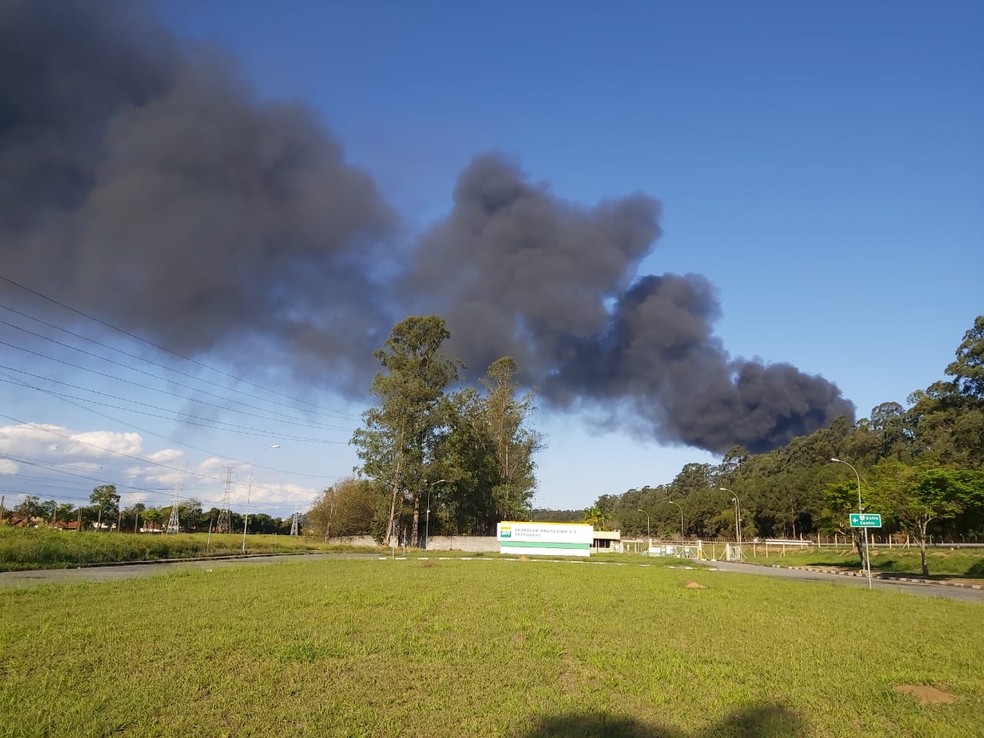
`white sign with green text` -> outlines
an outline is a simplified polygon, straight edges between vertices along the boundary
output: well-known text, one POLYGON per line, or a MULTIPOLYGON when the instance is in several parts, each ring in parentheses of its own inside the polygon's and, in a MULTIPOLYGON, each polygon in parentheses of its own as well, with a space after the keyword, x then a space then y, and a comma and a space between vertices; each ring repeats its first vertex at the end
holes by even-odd
POLYGON ((594 530, 592 525, 565 523, 543 523, 504 521, 497 524, 497 540, 502 554, 526 555, 578 556, 585 557, 590 556, 594 530))

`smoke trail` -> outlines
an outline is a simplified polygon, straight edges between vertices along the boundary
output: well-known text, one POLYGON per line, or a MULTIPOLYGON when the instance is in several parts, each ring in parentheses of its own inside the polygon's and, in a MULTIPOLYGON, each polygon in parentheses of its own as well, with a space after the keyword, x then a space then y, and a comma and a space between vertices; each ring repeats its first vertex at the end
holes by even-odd
POLYGON ((4 273, 184 353, 285 361, 302 376, 318 376, 337 388, 365 390, 374 367, 371 357, 395 321, 413 309, 437 312, 448 319, 456 352, 479 374, 498 355, 513 355, 550 402, 569 409, 585 403, 607 409, 621 424, 641 425, 656 438, 721 451, 738 442, 753 451, 771 448, 854 410, 833 384, 789 367, 731 360, 711 330, 719 312, 713 288, 701 276, 636 276, 639 264, 659 237, 660 203, 645 194, 609 200, 589 208, 561 201, 500 155, 479 156, 460 174, 449 216, 407 250, 388 249, 397 231, 397 217, 380 195, 370 175, 346 163, 340 147, 316 113, 303 105, 259 103, 218 50, 180 42, 131 2, 14 2, 0 5, 0 247, 4 273), (403 273, 394 286, 374 275, 403 273))
POLYGON ((515 166, 495 155, 478 158, 460 176, 451 215, 422 240, 406 292, 430 296, 423 302, 449 318, 456 350, 471 366, 484 367, 490 358, 507 353, 519 359, 528 372, 527 381, 542 388, 547 398, 561 407, 587 402, 608 410, 614 423, 643 425, 645 431, 666 442, 680 442, 720 452, 740 443, 753 452, 770 449, 824 426, 840 415, 853 416, 853 407, 832 383, 782 364, 766 366, 752 362, 731 360, 711 331, 720 311, 712 286, 700 275, 645 276, 630 285, 636 267, 659 234, 659 203, 640 194, 587 209, 562 202, 541 186, 530 185, 515 166))
POLYGON ((340 149, 316 114, 301 104, 259 104, 215 49, 181 46, 130 2, 15 2, 0 6, 0 158, 0 234, 5 272, 31 284, 47 286, 73 305, 98 306, 99 314, 185 353, 248 346, 251 354, 272 342, 302 361, 331 366, 362 385, 372 351, 385 337, 390 315, 381 313, 368 275, 396 221, 368 174, 345 163, 340 149))

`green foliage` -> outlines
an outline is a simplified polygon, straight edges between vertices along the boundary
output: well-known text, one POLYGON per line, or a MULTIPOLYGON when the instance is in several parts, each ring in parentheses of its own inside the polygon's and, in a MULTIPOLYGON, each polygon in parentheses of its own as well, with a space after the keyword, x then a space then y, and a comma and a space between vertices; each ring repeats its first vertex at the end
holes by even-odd
POLYGON ((952 377, 958 393, 963 397, 977 404, 984 404, 984 314, 976 318, 973 327, 967 331, 956 352, 956 359, 946 369, 946 374, 952 377))
POLYGON ((116 486, 111 484, 96 486, 90 496, 90 501, 97 512, 97 526, 101 527, 105 522, 112 520, 115 524, 115 518, 119 511, 120 495, 117 493, 116 486))
POLYGON ((441 344, 450 336, 442 319, 431 316, 407 318, 395 327, 384 349, 375 353, 385 370, 376 375, 370 388, 381 404, 363 414, 364 426, 353 434, 353 443, 358 447, 362 474, 388 492, 390 501, 386 529, 392 535, 405 530, 411 542, 421 543, 425 526, 436 532, 491 534, 499 520, 520 517, 528 508, 536 485, 534 455, 542 446, 541 436, 527 425, 534 406, 532 394, 519 396, 516 379, 519 370, 513 358, 504 357, 492 363, 483 382, 484 394, 471 387, 450 395, 445 391, 457 378, 461 362, 440 353, 441 344), (433 519, 426 511, 437 508, 433 519))
POLYGON ((605 518, 603 513, 599 507, 594 506, 585 510, 583 517, 583 523, 594 526, 597 530, 603 528, 605 523, 605 518))
POLYGON ((367 479, 348 478, 340 481, 332 487, 325 490, 322 496, 306 514, 305 533, 326 540, 336 537, 371 535, 381 541, 385 534, 387 519, 387 492, 378 485, 367 479))
POLYGON ((644 532, 645 519, 636 512, 640 507, 650 513, 654 533, 665 536, 673 528, 663 499, 677 501, 686 513, 688 534, 702 538, 735 537, 734 517, 728 493, 720 493, 719 486, 734 490, 741 499, 744 538, 794 538, 834 532, 852 535, 859 554, 863 558, 861 529, 849 529, 848 514, 858 509, 857 486, 845 469, 836 469, 830 458, 844 458, 872 483, 863 496, 870 511, 885 512, 886 532, 904 532, 920 541, 943 534, 954 537, 984 534, 984 504, 973 481, 984 469, 984 316, 978 316, 957 350, 956 359, 945 369, 950 380, 937 382, 910 395, 908 409, 895 402, 881 403, 853 426, 841 417, 829 426, 768 453, 749 455, 740 446, 729 450, 718 465, 686 464, 670 485, 629 490, 620 495, 601 495, 595 504, 630 535, 644 532))
POLYGON ((405 318, 394 327, 384 347, 373 354, 385 370, 376 374, 369 391, 379 399, 379 405, 363 413, 364 426, 356 430, 352 439, 362 463, 362 473, 390 491, 390 508, 386 536, 394 536, 398 532, 397 517, 404 504, 412 510, 413 537, 416 538, 421 496, 430 478, 435 478, 430 473, 437 462, 435 451, 441 429, 446 425, 448 410, 444 390, 458 378, 460 361, 440 353, 441 346, 450 336, 444 320, 436 316, 405 318))
MULTIPOLYGON (((60 568, 78 565, 236 555, 240 554, 242 539, 241 534, 180 534, 174 535, 121 533, 103 534, 90 531, 80 532, 69 532, 50 529, 23 529, 0 525, 0 571, 60 568)), ((285 553, 307 551, 332 550, 315 539, 277 535, 250 535, 247 540, 248 552, 253 553, 285 553)))

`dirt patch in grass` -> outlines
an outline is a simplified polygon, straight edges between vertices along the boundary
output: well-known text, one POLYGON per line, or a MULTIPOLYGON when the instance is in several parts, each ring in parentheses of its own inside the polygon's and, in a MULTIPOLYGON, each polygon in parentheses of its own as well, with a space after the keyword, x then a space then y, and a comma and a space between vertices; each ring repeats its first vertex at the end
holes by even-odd
POLYGON ((688 580, 684 584, 685 588, 690 589, 706 589, 705 586, 695 581, 688 580))
POLYGON ((902 694, 908 694, 913 696, 919 701, 921 705, 944 704, 954 704, 957 700, 956 696, 934 687, 922 685, 899 685, 894 688, 895 692, 902 694))
POLYGON ((430 560, 420 561, 420 568, 434 568, 438 566, 437 562, 436 562, 430 560))

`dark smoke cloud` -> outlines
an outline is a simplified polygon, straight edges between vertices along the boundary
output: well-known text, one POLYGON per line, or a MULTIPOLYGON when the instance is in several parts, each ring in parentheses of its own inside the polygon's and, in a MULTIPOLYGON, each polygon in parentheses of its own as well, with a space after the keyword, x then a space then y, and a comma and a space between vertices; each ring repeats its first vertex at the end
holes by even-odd
POLYGON ((480 156, 460 174, 450 214, 409 250, 389 249, 399 223, 369 174, 350 165, 316 113, 303 105, 259 103, 219 51, 174 40, 135 3, 7 1, 0 9, 0 272, 184 353, 242 357, 244 345, 344 389, 364 389, 373 370, 371 354, 407 310, 444 314, 453 332, 453 349, 478 373, 503 353, 517 357, 532 384, 558 407, 605 407, 625 425, 639 425, 661 440, 722 451, 736 443, 763 451, 854 411, 833 384, 789 367, 731 360, 711 331, 719 312, 713 288, 701 276, 634 277, 659 235, 660 204, 646 194, 614 199, 588 209, 560 200, 500 155, 480 156), (404 273, 396 286, 379 276, 404 273))
POLYGON ((245 345, 256 335, 273 341, 302 361, 316 359, 322 372, 326 364, 362 385, 373 349, 385 338, 391 318, 374 298, 368 275, 396 221, 370 176, 344 162, 341 150, 312 109, 296 104, 259 104, 215 49, 180 46, 130 2, 14 2, 0 5, 0 233, 5 273, 55 291, 68 303, 94 308, 105 317, 187 354, 245 345))
POLYGON ((472 366, 483 367, 497 355, 517 356, 532 382, 557 406, 591 403, 609 411, 613 423, 639 425, 659 439, 722 452, 738 443, 755 452, 773 448, 825 425, 840 415, 853 416, 853 407, 832 383, 782 364, 766 366, 749 361, 732 361, 711 330, 720 313, 713 287, 700 275, 647 276, 629 284, 636 267, 659 235, 659 202, 644 195, 609 201, 589 210, 560 201, 543 186, 531 185, 515 166, 495 155, 476 159, 460 176, 451 215, 423 238, 406 292, 426 296, 421 303, 447 317, 452 327, 454 350, 472 366))

